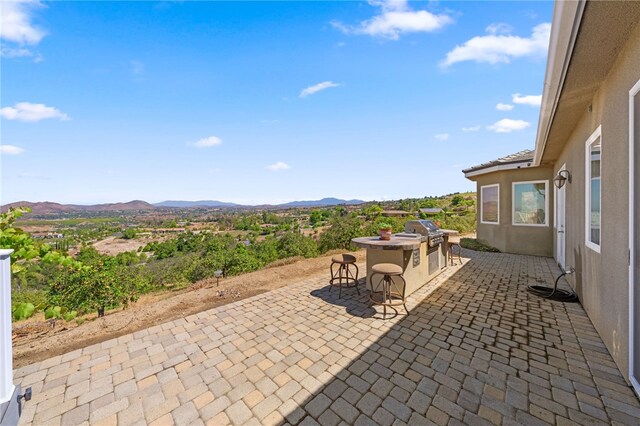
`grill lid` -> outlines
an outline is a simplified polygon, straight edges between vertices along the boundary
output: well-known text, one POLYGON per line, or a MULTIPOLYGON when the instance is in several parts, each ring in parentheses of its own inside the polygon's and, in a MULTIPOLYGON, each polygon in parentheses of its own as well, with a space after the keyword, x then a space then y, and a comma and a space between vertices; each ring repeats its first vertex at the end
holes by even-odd
POLYGON ((406 222, 405 227, 405 232, 417 233, 428 236, 438 235, 442 235, 442 233, 435 223, 431 220, 414 220, 406 222))

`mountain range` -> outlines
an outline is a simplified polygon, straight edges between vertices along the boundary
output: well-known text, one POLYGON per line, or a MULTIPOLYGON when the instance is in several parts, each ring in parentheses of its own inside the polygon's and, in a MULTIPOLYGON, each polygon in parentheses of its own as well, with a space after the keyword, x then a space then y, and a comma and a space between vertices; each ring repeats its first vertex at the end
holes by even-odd
POLYGON ((86 212, 114 212, 152 210, 158 208, 194 208, 198 207, 221 208, 293 208, 316 207, 324 207, 340 205, 356 205, 365 203, 365 201, 354 199, 350 200, 346 200, 335 198, 324 198, 320 200, 296 201, 282 204, 272 205, 243 205, 213 200, 188 201, 178 200, 170 200, 152 204, 140 200, 136 200, 124 203, 111 203, 90 205, 63 204, 52 202, 36 202, 20 201, 1 206, 0 211, 5 211, 10 207, 29 207, 34 214, 44 215, 65 213, 86 212))

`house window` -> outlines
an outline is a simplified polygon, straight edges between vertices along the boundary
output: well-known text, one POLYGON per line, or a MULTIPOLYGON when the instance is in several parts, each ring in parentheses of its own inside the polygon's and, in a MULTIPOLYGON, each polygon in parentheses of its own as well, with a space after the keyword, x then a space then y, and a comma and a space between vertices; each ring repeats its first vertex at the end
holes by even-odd
POLYGON ((544 180, 539 181, 517 182, 512 183, 512 193, 513 197, 512 210, 513 225, 524 226, 548 226, 548 200, 547 193, 548 181, 544 180))
POLYGON ((601 128, 600 125, 586 142, 586 171, 585 175, 586 179, 585 186, 586 190, 585 199, 586 214, 585 221, 586 226, 585 239, 586 246, 600 253, 601 235, 601 136, 601 128))
POLYGON ((484 224, 499 224, 499 184, 494 184, 492 185, 481 186, 481 216, 480 221, 484 224))

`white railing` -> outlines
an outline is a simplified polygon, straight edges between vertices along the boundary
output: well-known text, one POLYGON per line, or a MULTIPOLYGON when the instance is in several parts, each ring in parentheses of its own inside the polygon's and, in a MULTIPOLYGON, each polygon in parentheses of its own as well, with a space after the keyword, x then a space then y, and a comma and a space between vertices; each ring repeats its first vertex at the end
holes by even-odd
POLYGON ((13 250, 4 249, 0 249, 0 404, 4 403, 10 400, 14 392, 15 388, 13 381, 12 346, 12 329, 11 306, 11 283, 10 256, 13 250))

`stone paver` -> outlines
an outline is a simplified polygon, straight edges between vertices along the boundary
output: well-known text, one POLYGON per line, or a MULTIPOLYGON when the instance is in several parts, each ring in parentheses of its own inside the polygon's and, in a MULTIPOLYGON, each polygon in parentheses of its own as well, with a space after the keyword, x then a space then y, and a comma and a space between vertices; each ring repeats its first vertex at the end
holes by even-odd
POLYGON ((21 424, 214 424, 299 424, 303 425, 374 424, 639 424, 640 403, 623 378, 581 306, 547 301, 526 293, 526 285, 541 282, 551 283, 559 272, 552 259, 465 251, 464 265, 452 267, 408 298, 409 316, 402 314, 386 320, 367 304, 367 293, 362 283, 360 296, 352 289, 344 291, 342 300, 327 287, 327 276, 313 278, 288 287, 146 329, 18 369, 15 373, 16 382, 33 387, 33 399, 25 404, 21 424))

